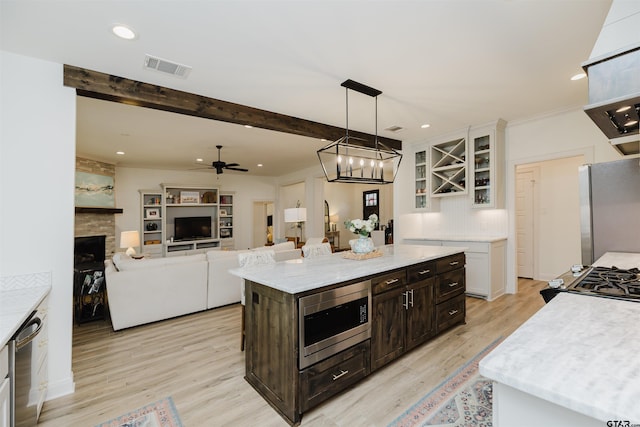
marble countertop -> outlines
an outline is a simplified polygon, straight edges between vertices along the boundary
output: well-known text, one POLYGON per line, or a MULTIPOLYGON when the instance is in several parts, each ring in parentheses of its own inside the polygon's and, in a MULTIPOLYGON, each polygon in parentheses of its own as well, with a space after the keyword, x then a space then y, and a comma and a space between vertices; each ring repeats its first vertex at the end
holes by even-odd
POLYGON ((49 273, 38 273, 26 275, 5 277, 0 278, 0 346, 4 346, 12 337, 16 333, 18 329, 45 298, 49 293, 51 289, 49 273))
POLYGON ((359 260, 345 259, 342 252, 310 259, 303 258, 264 265, 232 269, 230 273, 243 278, 292 294, 298 293, 399 268, 458 253, 464 252, 465 247, 451 247, 408 245, 387 245, 378 248, 384 252, 382 256, 365 260, 359 260))
POLYGON ((423 241, 427 241, 431 240, 438 241, 469 242, 491 243, 504 240, 508 240, 506 236, 470 236, 448 235, 444 235, 442 236, 418 237, 405 237, 404 240, 423 241))
POLYGON ((635 302, 561 292, 526 322, 480 362, 480 373, 493 380, 599 420, 630 420, 632 424, 640 422, 640 330, 637 324, 640 319, 640 303, 635 302))
POLYGON ((640 254, 636 253, 607 252, 594 262, 592 266, 610 267, 615 266, 621 269, 640 268, 640 254))

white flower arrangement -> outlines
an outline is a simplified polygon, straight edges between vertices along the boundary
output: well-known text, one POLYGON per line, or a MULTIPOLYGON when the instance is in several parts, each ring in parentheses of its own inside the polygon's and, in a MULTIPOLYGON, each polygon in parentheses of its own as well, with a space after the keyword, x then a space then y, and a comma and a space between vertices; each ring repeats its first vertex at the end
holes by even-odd
POLYGON ((378 222, 378 217, 375 213, 369 216, 368 220, 357 219, 349 220, 344 222, 345 227, 350 231, 354 233, 364 237, 368 237, 370 232, 374 230, 376 225, 378 222))

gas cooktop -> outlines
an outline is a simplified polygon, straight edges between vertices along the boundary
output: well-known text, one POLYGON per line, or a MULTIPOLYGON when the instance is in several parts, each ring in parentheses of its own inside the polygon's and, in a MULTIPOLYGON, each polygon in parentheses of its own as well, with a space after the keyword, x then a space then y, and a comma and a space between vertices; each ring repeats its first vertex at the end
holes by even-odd
POLYGON ((546 302, 550 301, 558 292, 565 292, 580 293, 595 296, 629 300, 633 301, 640 302, 640 270, 637 268, 625 269, 621 269, 614 266, 610 267, 585 267, 576 265, 568 272, 549 282, 549 288, 544 289, 540 292, 546 302))

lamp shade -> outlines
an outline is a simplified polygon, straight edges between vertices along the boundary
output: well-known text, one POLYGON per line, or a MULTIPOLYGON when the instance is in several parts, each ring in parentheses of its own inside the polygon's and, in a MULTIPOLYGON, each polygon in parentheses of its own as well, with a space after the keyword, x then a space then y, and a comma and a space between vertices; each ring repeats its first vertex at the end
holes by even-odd
POLYGON ((289 208, 284 210, 284 220, 286 223, 299 222, 306 222, 306 208, 289 208))
POLYGON ((136 253, 134 247, 140 246, 140 237, 138 231, 122 231, 120 238, 120 248, 128 248, 126 252, 128 256, 136 253))

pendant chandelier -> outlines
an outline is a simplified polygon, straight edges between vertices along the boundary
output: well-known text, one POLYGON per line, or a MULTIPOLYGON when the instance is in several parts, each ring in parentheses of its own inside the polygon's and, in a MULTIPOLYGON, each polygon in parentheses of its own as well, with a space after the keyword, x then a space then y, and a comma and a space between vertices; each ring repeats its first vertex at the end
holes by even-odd
POLYGON ((362 183, 367 184, 386 184, 393 183, 402 158, 402 154, 378 141, 377 130, 377 96, 383 92, 349 79, 340 84, 346 88, 346 135, 317 151, 317 154, 328 182, 362 183), (367 140, 349 135, 348 118, 349 111, 348 106, 348 97, 349 89, 375 98, 375 139, 373 145, 367 140))

